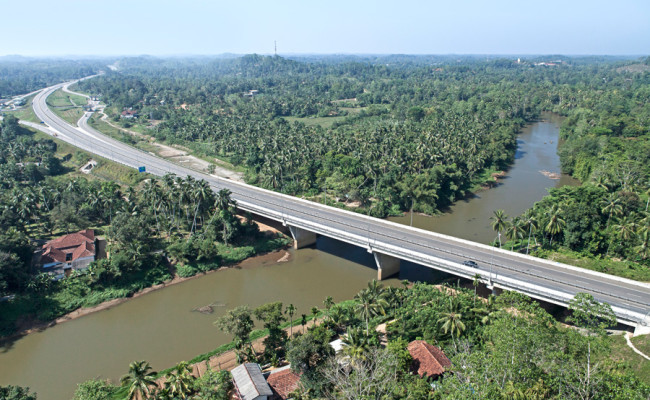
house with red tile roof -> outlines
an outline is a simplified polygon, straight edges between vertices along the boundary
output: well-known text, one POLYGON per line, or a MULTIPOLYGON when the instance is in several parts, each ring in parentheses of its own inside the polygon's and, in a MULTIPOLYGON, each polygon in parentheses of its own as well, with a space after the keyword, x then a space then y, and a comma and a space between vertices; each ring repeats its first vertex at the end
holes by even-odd
POLYGON ((408 350, 413 360, 412 367, 412 371, 423 377, 436 379, 442 375, 451 365, 451 361, 447 357, 441 349, 422 340, 415 340, 408 344, 408 350))
POLYGON ((79 270, 87 268, 91 262, 95 260, 96 252, 96 240, 94 230, 87 229, 78 232, 66 235, 50 241, 43 245, 39 263, 42 265, 43 271, 57 278, 61 278, 68 275, 74 270, 79 270))
POLYGON ((282 368, 271 371, 267 379, 267 383, 271 388, 274 394, 273 399, 278 400, 286 400, 291 398, 290 394, 298 388, 300 379, 299 375, 295 374, 290 368, 290 365, 282 368))
POLYGON ((124 110, 119 117, 129 119, 138 117, 138 115, 137 111, 130 109, 128 110, 124 110))

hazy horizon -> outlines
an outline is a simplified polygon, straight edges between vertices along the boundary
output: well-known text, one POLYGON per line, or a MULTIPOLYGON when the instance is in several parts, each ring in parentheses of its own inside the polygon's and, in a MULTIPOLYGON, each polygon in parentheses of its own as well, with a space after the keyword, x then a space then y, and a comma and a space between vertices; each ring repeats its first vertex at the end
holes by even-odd
POLYGON ((276 41, 279 55, 574 55, 641 55, 650 53, 650 2, 643 0, 623 0, 615 4, 605 0, 547 1, 542 4, 505 0, 490 3, 474 0, 453 3, 407 0, 397 3, 385 0, 353 2, 336 0, 323 4, 289 0, 277 3, 254 0, 244 3, 191 0, 182 3, 170 0, 129 2, 120 0, 108 4, 73 0, 62 2, 35 0, 31 2, 9 2, 2 6, 5 37, 0 54, 32 57, 99 56, 186 56, 236 54, 274 54, 276 41))

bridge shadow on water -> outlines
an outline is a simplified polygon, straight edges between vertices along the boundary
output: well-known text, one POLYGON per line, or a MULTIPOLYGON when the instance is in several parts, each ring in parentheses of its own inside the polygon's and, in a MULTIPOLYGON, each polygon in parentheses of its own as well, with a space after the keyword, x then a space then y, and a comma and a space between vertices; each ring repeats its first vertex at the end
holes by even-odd
MULTIPOLYGON (((327 254, 347 260, 358 264, 370 269, 377 270, 377 266, 373 254, 369 253, 367 249, 323 236, 319 236, 315 245, 312 247, 327 254)), ((400 266, 400 273, 388 279, 394 279, 414 281, 436 284, 447 282, 455 282, 458 277, 454 275, 407 261, 402 260, 400 266)))

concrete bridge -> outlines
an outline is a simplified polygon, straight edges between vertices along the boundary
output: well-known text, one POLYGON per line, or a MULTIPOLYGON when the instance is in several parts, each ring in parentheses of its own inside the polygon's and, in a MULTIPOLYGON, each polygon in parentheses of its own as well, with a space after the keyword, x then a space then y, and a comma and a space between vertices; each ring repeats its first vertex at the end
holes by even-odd
POLYGON ((240 209, 278 221, 289 228, 294 240, 294 248, 300 248, 314 244, 318 234, 365 248, 375 256, 379 281, 400 272, 400 261, 405 260, 470 279, 478 275, 480 280, 493 290, 513 290, 537 299, 564 306, 579 292, 591 293, 598 301, 610 304, 620 323, 635 327, 637 332, 650 332, 650 284, 630 280, 516 253, 469 241, 410 227, 263 189, 185 168, 112 139, 95 130, 86 123, 92 113, 85 113, 75 128, 54 114, 45 103, 47 96, 66 84, 61 84, 43 90, 33 100, 34 113, 45 123, 36 127, 82 149, 133 168, 144 166, 149 173, 160 176, 169 173, 206 180, 215 190, 226 188, 230 190, 240 209), (474 261, 478 267, 465 266, 463 261, 474 261))

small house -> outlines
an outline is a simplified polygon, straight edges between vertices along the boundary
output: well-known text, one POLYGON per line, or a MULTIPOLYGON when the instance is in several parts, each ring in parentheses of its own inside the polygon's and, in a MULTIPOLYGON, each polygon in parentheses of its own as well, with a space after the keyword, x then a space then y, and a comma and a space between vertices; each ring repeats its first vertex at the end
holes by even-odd
POLYGON ((262 373, 260 366, 254 363, 244 363, 235 368, 231 371, 236 395, 238 399, 245 400, 271 400, 273 393, 262 373))
POLYGON ((130 119, 138 117, 138 115, 137 111, 131 110, 125 110, 121 113, 120 117, 126 119, 130 119))
POLYGON ((79 270, 86 269, 91 262, 95 260, 96 252, 96 240, 94 230, 87 229, 75 233, 69 234, 47 242, 43 245, 39 263, 42 265, 43 271, 57 278, 70 275, 73 270, 79 270))
POLYGON ((411 367, 411 370, 422 377, 436 379, 442 375, 451 366, 451 362, 441 349, 422 340, 415 340, 408 344, 408 350, 413 360, 411 367))
POLYGON ((288 366, 271 371, 267 379, 267 382, 273 393, 272 399, 276 400, 285 400, 290 399, 290 395, 299 388, 300 376, 294 373, 288 366))

